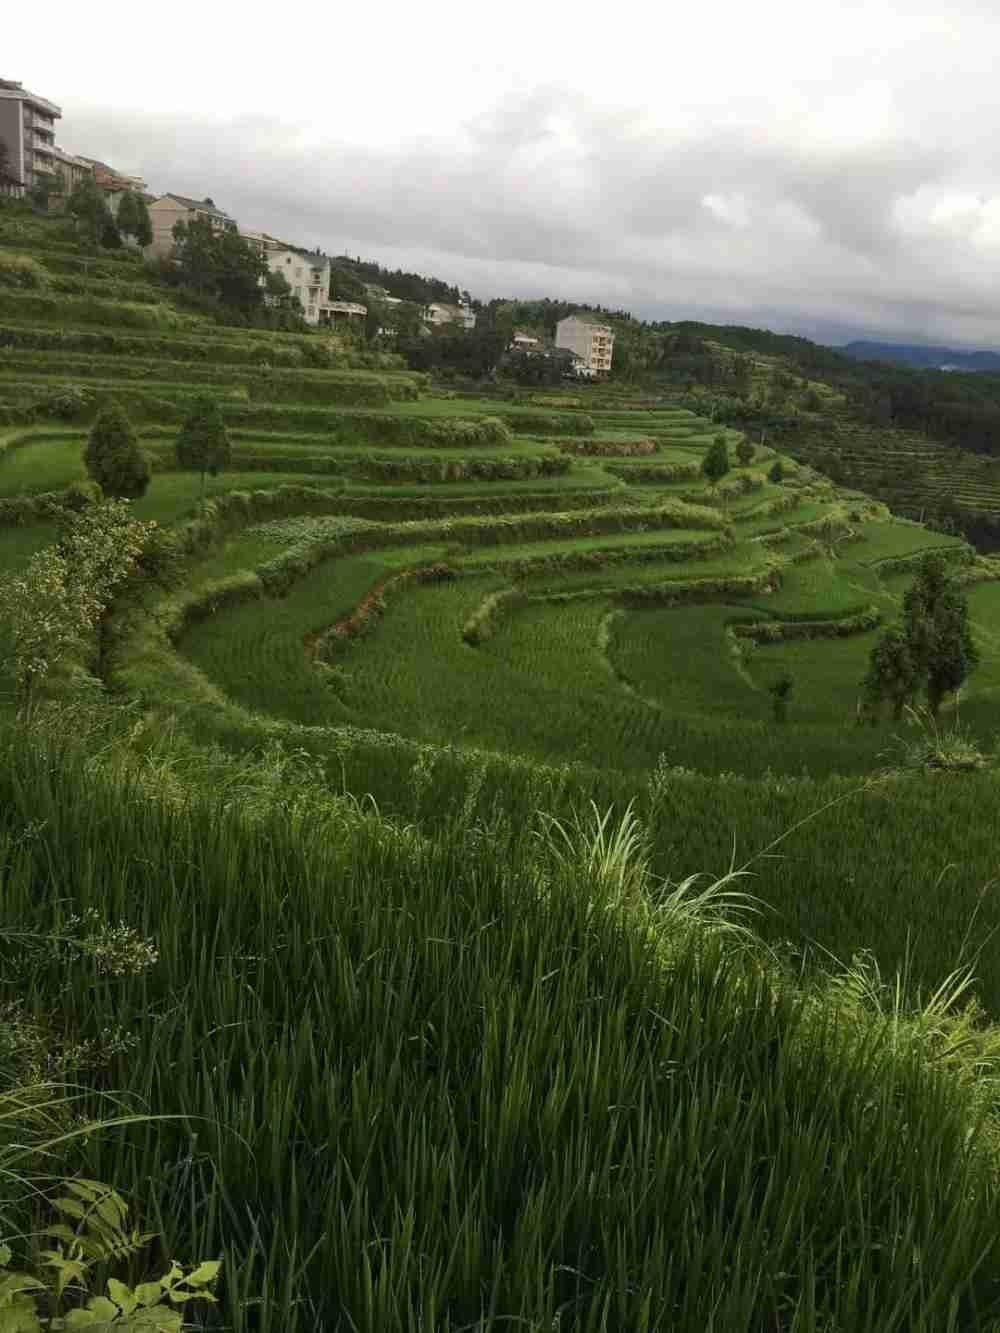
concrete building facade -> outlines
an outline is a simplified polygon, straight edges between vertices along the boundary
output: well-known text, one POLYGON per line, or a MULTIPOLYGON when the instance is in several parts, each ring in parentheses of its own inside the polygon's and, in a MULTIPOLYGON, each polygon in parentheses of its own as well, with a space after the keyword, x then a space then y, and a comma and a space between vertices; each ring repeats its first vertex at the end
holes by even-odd
POLYGON ((57 178, 61 176, 65 185, 65 194, 69 195, 79 183, 86 178, 93 175, 93 169, 87 160, 67 153, 55 146, 52 157, 52 169, 57 178))
POLYGON ((54 175, 56 168, 55 123, 62 115, 60 107, 44 98, 30 92, 17 81, 0 79, 0 138, 7 150, 7 169, 12 181, 7 192, 20 195, 30 192, 42 177, 54 175))
POLYGON ((614 334, 610 327, 599 322, 596 318, 586 315, 572 315, 560 320, 556 326, 556 346, 573 352, 588 371, 605 373, 610 370, 613 356, 614 334))
POLYGON ((304 320, 311 325, 320 323, 321 306, 329 304, 331 269, 329 257, 305 253, 286 248, 266 252, 264 256, 271 271, 282 274, 291 288, 291 294, 301 302, 304 320))
POLYGON ((476 322, 476 315, 470 306, 434 302, 427 306, 424 313, 424 319, 429 324, 438 326, 448 324, 459 324, 467 330, 474 329, 476 322))
POLYGON ((235 220, 208 200, 199 201, 183 196, 170 193, 161 196, 148 206, 154 241, 143 251, 148 256, 157 257, 169 255, 174 247, 173 227, 179 220, 188 223, 197 220, 207 220, 215 230, 237 230, 237 224, 235 220))
POLYGON ((262 248, 261 252, 272 272, 283 274, 291 289, 291 293, 301 303, 303 319, 310 325, 329 324, 363 318, 367 315, 367 307, 356 302, 330 300, 331 273, 331 260, 325 255, 295 250, 279 244, 279 248, 262 248))

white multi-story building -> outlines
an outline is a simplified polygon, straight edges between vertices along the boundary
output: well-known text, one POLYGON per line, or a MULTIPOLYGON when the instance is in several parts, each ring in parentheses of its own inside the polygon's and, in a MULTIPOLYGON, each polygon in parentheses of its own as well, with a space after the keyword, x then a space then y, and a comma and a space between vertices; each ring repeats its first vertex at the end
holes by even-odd
POLYGON ((586 315, 572 315, 560 320, 556 326, 556 346, 572 351, 580 360, 586 369, 593 372, 607 372, 611 368, 614 340, 614 333, 610 327, 599 322, 596 318, 586 315))
POLYGON ((310 324, 319 324, 321 306, 329 303, 331 269, 329 257, 317 254, 310 254, 286 248, 266 251, 264 256, 271 271, 281 274, 289 284, 292 296, 296 297, 302 306, 303 318, 310 324))
MULTIPOLYGON (((58 169, 67 167, 68 163, 60 163, 56 155, 62 152, 55 146, 55 123, 62 115, 60 107, 44 98, 30 92, 18 81, 0 79, 0 138, 7 150, 7 168, 9 183, 5 184, 4 192, 19 195, 29 192, 45 178, 53 178, 58 169)), ((75 166, 79 161, 63 154, 75 166)))
POLYGON ((304 321, 313 325, 333 323, 339 318, 349 321, 353 318, 364 318, 367 314, 367 307, 359 303, 330 300, 331 264, 329 257, 317 253, 303 252, 285 247, 264 250, 264 257, 271 271, 283 274, 291 289, 291 294, 301 303, 304 321))

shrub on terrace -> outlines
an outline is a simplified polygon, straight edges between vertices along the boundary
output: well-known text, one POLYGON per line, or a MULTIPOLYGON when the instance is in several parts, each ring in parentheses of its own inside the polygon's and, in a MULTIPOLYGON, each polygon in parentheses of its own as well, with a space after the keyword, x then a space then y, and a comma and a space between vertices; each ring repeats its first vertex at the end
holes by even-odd
POLYGON ((176 458, 179 466, 200 472, 202 500, 204 504, 206 473, 214 477, 230 461, 231 451, 228 435, 218 402, 210 396, 202 395, 195 400, 176 441, 176 458))
POLYGON ((119 404, 111 402, 102 410, 92 428, 83 456, 87 472, 108 496, 135 498, 142 496, 148 488, 151 472, 149 459, 139 447, 134 430, 123 408, 119 404))
POLYGON ((48 276, 42 265, 30 257, 16 254, 14 255, 0 255, 0 286, 24 289, 45 289, 48 285, 48 276))

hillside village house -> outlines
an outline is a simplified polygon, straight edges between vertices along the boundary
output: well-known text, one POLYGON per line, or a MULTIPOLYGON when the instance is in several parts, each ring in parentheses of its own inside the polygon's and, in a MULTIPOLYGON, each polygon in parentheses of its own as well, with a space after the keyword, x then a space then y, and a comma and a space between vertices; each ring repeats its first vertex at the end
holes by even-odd
POLYGON ((126 192, 134 192, 142 196, 148 204, 154 202, 155 196, 150 195, 145 181, 142 177, 119 172, 109 165, 99 160, 83 156, 78 159, 92 169, 95 181, 102 193, 113 217, 117 217, 120 202, 126 192))
POLYGON ((263 257, 274 251, 289 249, 286 244, 265 232, 239 228, 239 235, 250 247, 263 257))
POLYGON ((560 320, 556 326, 556 346, 573 352, 579 359, 582 372, 592 374, 610 371, 613 353, 614 333, 610 327, 587 315, 572 315, 560 320))
POLYGON ((510 344, 513 349, 528 350, 538 348, 540 344, 540 340, 534 336, 522 331, 514 331, 510 344))
POLYGON ((149 214, 153 232, 153 240, 144 252, 147 256, 157 257, 169 255, 174 247, 173 227, 179 220, 188 223, 197 220, 207 220, 215 230, 237 230, 237 222, 208 199, 200 201, 176 194, 168 193, 156 199, 149 207, 149 214))
POLYGON ((283 274, 291 289, 291 293, 302 305, 303 317, 308 324, 316 325, 333 323, 338 319, 365 318, 368 309, 363 305, 352 302, 330 300, 331 264, 329 257, 316 253, 301 252, 287 247, 276 249, 268 249, 263 252, 270 271, 283 274))
POLYGON ((470 330, 474 328, 476 323, 476 314, 469 306, 434 302, 428 305, 424 312, 424 318, 427 323, 438 326, 451 323, 461 324, 465 329, 470 330))
POLYGON ((7 147, 8 169, 11 180, 4 191, 19 197, 33 189, 41 177, 54 175, 56 168, 55 121, 62 116, 61 108, 48 100, 30 92, 18 82, 0 78, 0 139, 7 147))
POLYGON ((52 156, 52 171, 57 177, 61 176, 65 185, 65 195, 70 194, 78 184, 86 178, 93 175, 93 169, 85 159, 74 156, 65 152, 61 148, 55 147, 52 156))
POLYGON ((119 194, 129 190, 145 195, 149 192, 146 183, 142 177, 119 172, 107 163, 81 155, 80 160, 86 163, 92 168, 97 185, 104 191, 119 194))

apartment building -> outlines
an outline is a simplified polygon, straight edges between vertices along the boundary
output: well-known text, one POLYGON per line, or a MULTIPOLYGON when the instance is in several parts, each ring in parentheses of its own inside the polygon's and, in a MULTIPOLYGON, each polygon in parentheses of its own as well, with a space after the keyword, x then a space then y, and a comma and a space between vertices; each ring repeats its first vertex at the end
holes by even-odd
POLYGON ((574 353, 587 372, 608 372, 611 368, 614 340, 614 333, 610 327, 599 322, 596 318, 586 315, 572 315, 560 320, 556 326, 556 347, 566 349, 574 353))
POLYGON ((170 255, 174 245, 173 227, 179 220, 188 223, 204 220, 209 222, 214 230, 238 230, 236 220, 220 209, 208 198, 200 201, 168 192, 148 206, 154 241, 143 251, 145 255, 155 257, 170 255))
POLYGON ((19 196, 31 191, 41 177, 54 175, 56 170, 55 123, 63 115, 59 106, 25 89, 20 82, 0 78, 0 139, 7 149, 7 170, 11 179, 8 192, 19 196))
POLYGON ((64 194, 69 195, 80 182, 86 178, 93 175, 93 169, 87 160, 70 154, 56 146, 53 151, 52 158, 52 169, 57 179, 61 177, 65 187, 64 194))

